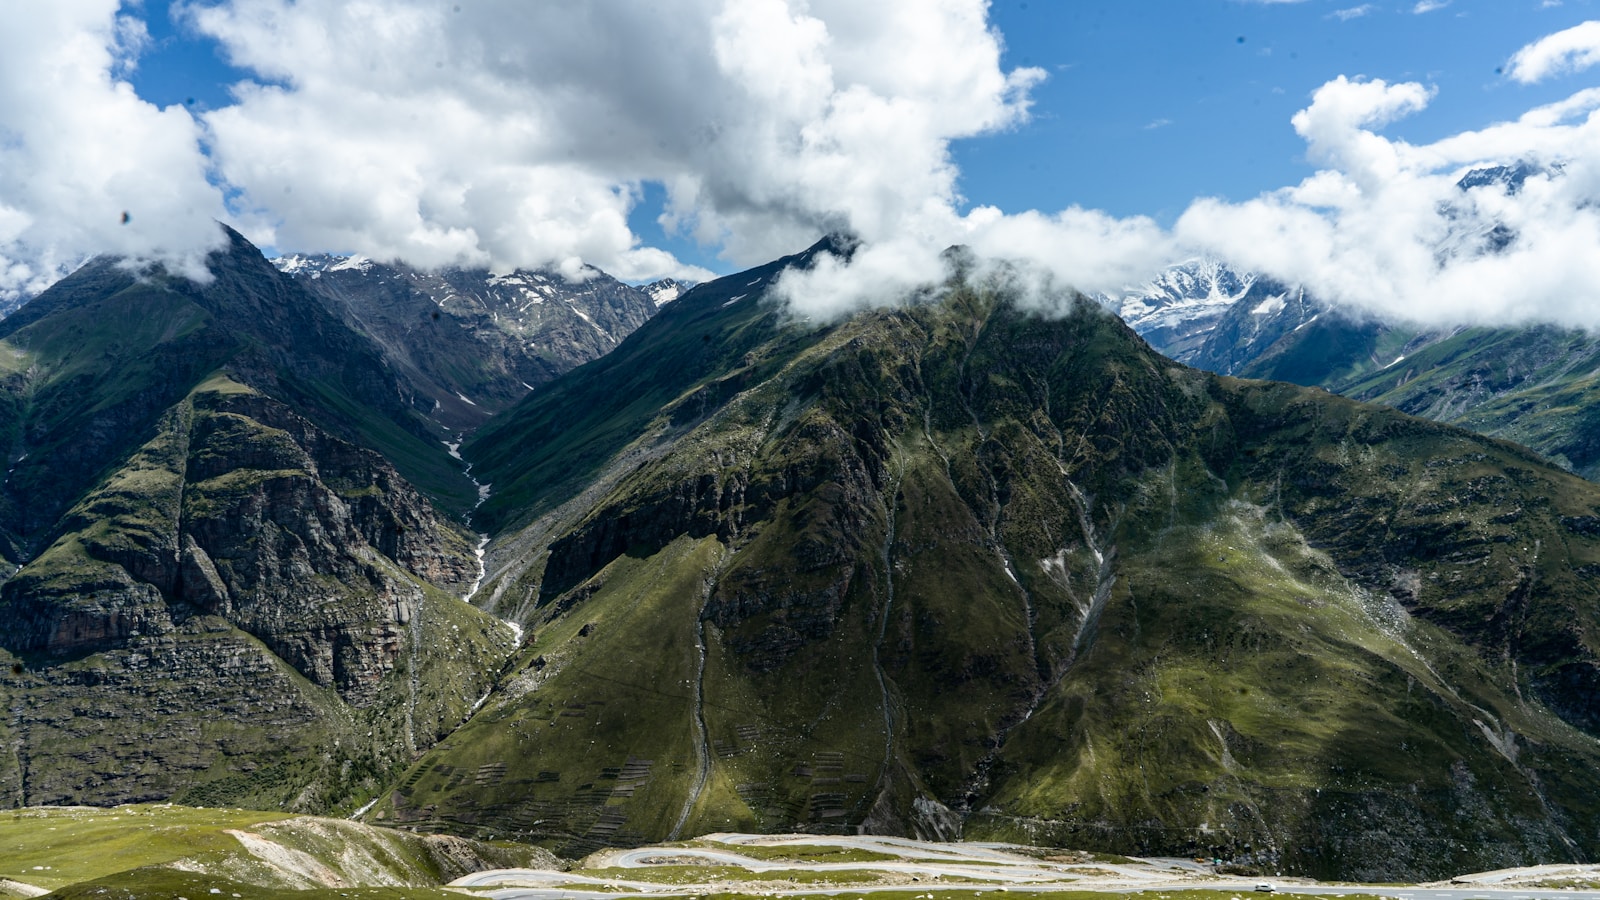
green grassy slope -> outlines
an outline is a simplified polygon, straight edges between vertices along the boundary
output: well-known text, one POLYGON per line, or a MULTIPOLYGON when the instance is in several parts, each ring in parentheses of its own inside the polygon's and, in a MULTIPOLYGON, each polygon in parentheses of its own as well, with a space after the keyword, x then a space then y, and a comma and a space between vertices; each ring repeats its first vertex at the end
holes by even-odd
POLYGON ((1594 412, 1600 391, 1595 372, 1600 368, 1600 346, 1591 335, 1548 327, 1520 329, 1466 329, 1432 345, 1381 372, 1328 386, 1347 396, 1383 403, 1411 413, 1461 425, 1483 433, 1518 441, 1592 480, 1600 471, 1600 420, 1594 412))
POLYGON ((311 896, 303 891, 342 888, 433 888, 480 868, 550 865, 555 860, 533 848, 479 843, 368 827, 349 822, 234 809, 201 809, 164 804, 120 806, 102 809, 79 807, 33 808, 8 811, 0 819, 0 878, 53 890, 64 896, 134 895, 139 896, 210 896, 212 887, 253 896, 311 896))

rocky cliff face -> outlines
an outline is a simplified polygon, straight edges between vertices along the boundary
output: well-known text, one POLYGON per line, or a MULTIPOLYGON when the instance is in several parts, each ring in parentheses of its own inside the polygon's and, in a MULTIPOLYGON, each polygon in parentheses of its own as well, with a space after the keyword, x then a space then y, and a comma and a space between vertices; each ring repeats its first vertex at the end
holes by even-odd
POLYGON ((327 435, 280 403, 217 375, 166 414, 156 435, 69 512, 53 545, 0 587, 0 645, 17 662, 2 690, 11 702, 11 743, 19 771, 6 787, 14 800, 30 802, 107 802, 168 797, 210 786, 222 797, 257 801, 275 788, 306 809, 374 786, 373 777, 437 738, 466 711, 509 641, 509 632, 455 600, 477 576, 467 542, 376 454, 327 435), (357 723, 386 718, 375 740, 356 733, 357 723), (131 756, 151 761, 123 769, 131 756))
POLYGON ((171 798, 326 810, 352 804, 458 723, 483 690, 511 641, 510 630, 457 600, 479 573, 465 532, 434 506, 473 491, 372 346, 234 235, 232 247, 211 257, 212 280, 203 286, 159 272, 135 273, 113 259, 93 262, 0 324, 0 428, 10 446, 10 466, 0 498, 0 549, 13 565, 0 589, 1 791, 10 803, 98 802, 171 798), (395 459, 435 493, 427 499, 378 450, 395 459))
POLYGON ((464 591, 477 574, 460 533, 442 526, 432 509, 376 455, 328 436, 282 405, 219 377, 170 412, 157 436, 64 518, 62 537, 0 588, 0 607, 13 623, 2 639, 13 652, 57 655, 102 649, 135 634, 164 634, 188 611, 223 616, 265 642, 311 680, 362 699, 393 665, 403 627, 422 598, 416 577, 447 590, 464 591), (77 589, 89 583, 92 597, 77 589))
POLYGON ((282 257, 274 263, 378 344, 399 376, 429 404, 428 416, 453 433, 471 429, 557 375, 605 354, 682 290, 674 281, 635 289, 589 267, 574 280, 554 271, 517 271, 496 276, 485 270, 448 269, 431 274, 400 264, 381 264, 363 258, 323 256, 282 257))
POLYGON ((1600 596, 1584 572, 1600 563, 1599 490, 1515 447, 1309 390, 1220 379, 1163 360, 1112 318, 1082 305, 1030 314, 987 285, 952 281, 937 301, 815 328, 792 322, 748 288, 805 257, 697 288, 603 360, 555 383, 464 449, 499 490, 484 519, 513 525, 489 552, 490 577, 474 599, 529 626, 530 640, 479 714, 411 769, 373 814, 406 824, 543 839, 567 851, 712 830, 846 830, 1036 840, 1144 853, 1218 855, 1276 870, 1397 879, 1595 852, 1600 761, 1591 737, 1600 596), (520 496, 541 498, 518 520, 520 496))

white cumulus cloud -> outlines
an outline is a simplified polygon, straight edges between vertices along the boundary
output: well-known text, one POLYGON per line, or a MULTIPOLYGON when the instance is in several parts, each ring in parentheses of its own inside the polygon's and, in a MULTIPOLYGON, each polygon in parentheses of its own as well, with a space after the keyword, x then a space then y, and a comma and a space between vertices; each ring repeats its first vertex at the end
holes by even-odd
POLYGON ((762 262, 839 228, 872 238, 902 231, 934 209, 955 203, 957 172, 948 152, 949 141, 1007 128, 1024 121, 1037 69, 1001 70, 1001 38, 989 28, 984 0, 861 3, 842 0, 686 0, 668 5, 613 2, 502 2, 232 0, 187 11, 192 25, 221 41, 235 64, 259 73, 262 83, 239 86, 237 103, 205 115, 209 144, 221 175, 241 192, 236 212, 257 239, 288 249, 338 248, 430 266, 458 262, 503 267, 582 259, 627 279, 669 274, 702 277, 658 250, 640 246, 626 221, 642 183, 659 181, 668 191, 667 225, 718 248, 734 263, 762 262))
POLYGON ((1506 75, 1523 84, 1532 84, 1557 75, 1581 71, 1600 63, 1600 21, 1591 20, 1565 30, 1549 35, 1518 50, 1506 66, 1506 75))
POLYGON ((1317 91, 1310 106, 1293 118, 1296 129, 1308 141, 1308 156, 1325 168, 1301 183, 1242 203, 1199 200, 1179 219, 1174 234, 1181 244, 1306 287, 1327 300, 1393 317, 1435 324, 1549 322, 1588 327, 1600 325, 1600 126, 1600 89, 1590 89, 1512 120, 1419 146, 1381 135, 1378 128, 1425 107, 1433 92, 1421 85, 1335 79, 1317 91), (1469 171, 1520 167, 1525 177, 1519 184, 1502 180, 1464 188, 1459 184, 1469 171))
POLYGON ((1354 7, 1338 9, 1328 14, 1329 18, 1336 18, 1342 21, 1348 21, 1366 16, 1378 9, 1374 4, 1368 3, 1354 7))
MULTIPOLYGON (((705 274, 640 241, 627 222, 648 183, 666 187, 665 223, 718 249, 734 264, 765 262, 838 230, 862 241, 850 262, 830 259, 781 283, 800 315, 830 315, 898 299, 940 276, 944 249, 961 243, 1046 297, 1064 289, 1113 290, 1199 251, 1305 286, 1331 301, 1439 322, 1543 320, 1600 326, 1600 88, 1480 128, 1418 145, 1385 133, 1434 102, 1433 87, 1339 76, 1321 87, 1292 122, 1317 173, 1245 202, 1199 199, 1170 227, 1076 207, 1055 211, 970 207, 961 195, 951 142, 1025 126, 1039 69, 1006 69, 985 0, 682 0, 668 5, 612 0, 382 0, 189 0, 178 7, 189 26, 215 38, 251 79, 234 87, 234 102, 196 118, 141 101, 124 79, 145 33, 113 0, 61 0, 12 15, 0 37, 0 291, 33 291, 76 260, 100 251, 163 259, 191 268, 217 240, 216 215, 280 250, 343 251, 424 265, 600 267, 626 279, 705 274), (1457 186, 1465 172, 1492 166, 1524 166, 1517 188, 1457 186)), ((1584 25, 1531 44, 1517 54, 1512 76, 1531 81, 1588 64, 1593 28, 1584 25)))
POLYGON ((222 241, 213 218, 223 213, 222 195, 207 180, 197 124, 181 106, 160 109, 138 98, 123 76, 147 35, 140 20, 118 15, 118 0, 54 0, 48 3, 18 4, 7 10, 5 27, 0 29, 0 299, 35 293, 90 256, 106 252, 167 261, 192 274, 203 274, 202 254, 222 241))

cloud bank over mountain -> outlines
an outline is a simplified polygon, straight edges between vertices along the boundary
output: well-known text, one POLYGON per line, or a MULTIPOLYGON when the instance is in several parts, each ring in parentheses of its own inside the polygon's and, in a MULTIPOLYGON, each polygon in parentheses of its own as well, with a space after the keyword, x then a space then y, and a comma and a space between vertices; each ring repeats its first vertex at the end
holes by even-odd
POLYGON ((6 27, 0 29, 0 300, 40 290, 91 255, 104 252, 164 258, 193 273, 205 272, 199 261, 207 249, 221 244, 222 235, 212 220, 224 213, 222 192, 208 182, 199 124, 181 106, 162 110, 138 98, 123 77, 141 49, 147 34, 140 20, 119 14, 117 0, 62 0, 6 10, 6 27))
POLYGON ((1242 266, 1300 282, 1328 300, 1431 323, 1548 321, 1585 327, 1600 323, 1600 141, 1600 89, 1584 90, 1561 102, 1532 109, 1519 118, 1419 146, 1382 136, 1377 128, 1426 108, 1432 93, 1422 84, 1340 79, 1325 84, 1293 122, 1320 171, 1303 182, 1244 203, 1199 199, 1177 222, 1174 239, 1242 266), (1469 172, 1500 166, 1522 169, 1523 178, 1462 180, 1469 172))
MULTIPOLYGON (((1510 120, 1417 146, 1382 132, 1433 102, 1432 86, 1340 76, 1324 84, 1292 122, 1318 172, 1301 182, 1240 203, 1200 197, 1170 226, 1083 209, 1010 211, 966 202, 951 143, 1027 126, 1040 68, 1006 68, 985 0, 690 0, 672 5, 602 2, 243 0, 180 3, 178 16, 255 78, 234 86, 234 103, 197 114, 140 100, 125 79, 141 52, 142 24, 112 0, 72 0, 17 13, 0 49, 0 292, 30 291, 90 253, 113 252, 189 264, 216 241, 213 216, 280 250, 336 250, 421 265, 601 267, 625 279, 709 274, 641 242, 627 221, 648 182, 666 187, 665 226, 715 248, 733 265, 760 262, 804 246, 826 231, 850 232, 864 242, 854 257, 784 281, 801 313, 825 317, 906 293, 929 278, 946 246, 965 243, 982 256, 1016 260, 1035 285, 1113 290, 1175 260, 1201 252, 1305 286, 1328 299, 1432 321, 1549 321, 1600 325, 1597 195, 1600 191, 1600 89, 1583 90, 1510 120), (1531 172, 1514 184, 1457 185, 1470 170, 1523 163, 1531 172)), ((1599 22, 1548 35, 1508 57, 1507 82, 1551 81, 1593 64, 1599 22)))
POLYGON ((580 258, 627 278, 684 273, 660 251, 637 246, 626 217, 642 181, 664 183, 675 227, 717 246, 735 263, 756 263, 805 245, 830 228, 886 235, 917 219, 925 206, 951 203, 958 173, 948 157, 948 142, 1024 122, 1036 69, 1001 70, 1001 39, 988 26, 982 0, 874 3, 692 0, 674 4, 474 2, 454 5, 425 0, 366 5, 316 0, 236 0, 189 11, 193 25, 222 42, 235 62, 272 82, 242 87, 236 104, 205 116, 217 170, 242 193, 240 210, 257 238, 285 247, 343 246, 376 257, 399 255, 423 267, 461 261, 496 266, 528 263, 528 251, 571 266, 580 258))

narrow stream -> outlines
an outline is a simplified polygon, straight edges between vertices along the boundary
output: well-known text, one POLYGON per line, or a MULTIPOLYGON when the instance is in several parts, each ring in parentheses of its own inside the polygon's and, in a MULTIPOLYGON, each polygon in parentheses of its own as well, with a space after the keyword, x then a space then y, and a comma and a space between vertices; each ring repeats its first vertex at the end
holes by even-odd
POLYGON ((692 696, 692 723, 696 739, 697 776, 668 840, 676 840, 688 822, 712 775, 713 755, 705 713, 705 682, 708 652, 705 627, 704 613, 731 555, 723 548, 704 583, 696 621, 696 671, 692 696))
MULTIPOLYGON (((473 464, 465 462, 459 451, 461 444, 461 434, 453 441, 443 441, 451 457, 465 463, 463 473, 472 483, 477 491, 478 498, 471 511, 476 511, 489 499, 493 485, 480 482, 472 475, 473 464)), ((486 533, 477 533, 478 542, 474 550, 478 567, 478 574, 470 589, 463 597, 463 601, 470 601, 480 589, 486 574, 484 558, 487 545, 490 539, 486 533)), ((512 629, 516 631, 520 642, 521 628, 513 624, 512 629)), ((470 522, 470 512, 467 518, 470 522)))

